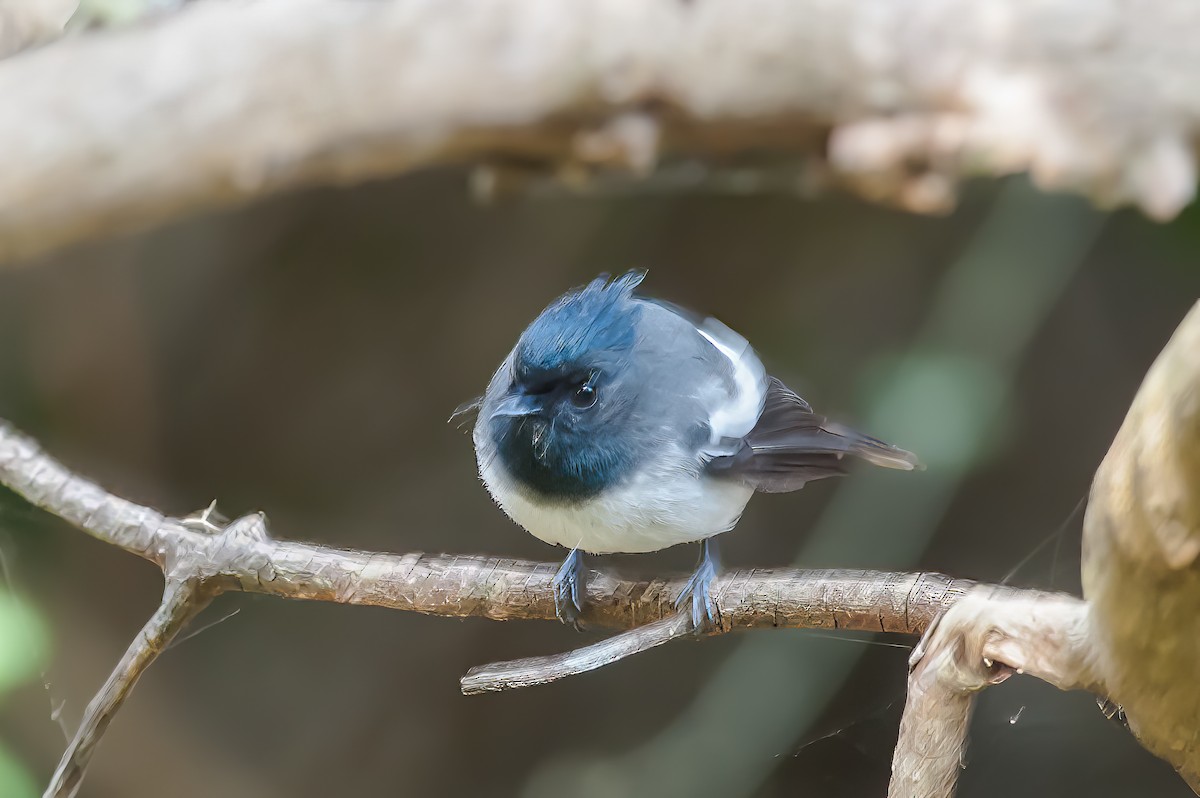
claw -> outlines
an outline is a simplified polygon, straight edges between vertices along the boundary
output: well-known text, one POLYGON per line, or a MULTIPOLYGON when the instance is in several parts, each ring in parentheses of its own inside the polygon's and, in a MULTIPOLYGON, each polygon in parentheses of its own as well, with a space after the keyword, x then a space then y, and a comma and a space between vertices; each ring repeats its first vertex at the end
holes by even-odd
POLYGON ((676 607, 682 610, 689 600, 691 604, 691 617, 694 634, 703 634, 711 630, 717 622, 717 611, 710 592, 710 587, 717 574, 717 564, 716 543, 711 539, 706 539, 701 542, 702 548, 700 560, 696 570, 690 578, 675 603, 676 607))
POLYGON ((578 631, 582 631, 580 616, 583 611, 586 592, 586 583, 585 572, 582 567, 583 560, 582 553, 577 549, 572 549, 561 565, 552 582, 556 614, 560 621, 573 627, 578 631))

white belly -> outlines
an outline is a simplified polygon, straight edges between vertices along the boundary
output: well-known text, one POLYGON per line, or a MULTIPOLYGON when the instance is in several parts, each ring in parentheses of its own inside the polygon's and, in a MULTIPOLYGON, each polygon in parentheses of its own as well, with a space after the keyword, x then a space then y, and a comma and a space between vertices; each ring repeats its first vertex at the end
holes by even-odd
POLYGON ((715 479, 664 460, 661 466, 641 473, 624 484, 577 505, 541 505, 533 502, 490 457, 480 468, 480 475, 495 500, 510 517, 536 537, 546 542, 591 553, 636 553, 654 551, 682 543, 697 541, 731 529, 736 523, 753 492, 752 488, 730 480, 715 479))

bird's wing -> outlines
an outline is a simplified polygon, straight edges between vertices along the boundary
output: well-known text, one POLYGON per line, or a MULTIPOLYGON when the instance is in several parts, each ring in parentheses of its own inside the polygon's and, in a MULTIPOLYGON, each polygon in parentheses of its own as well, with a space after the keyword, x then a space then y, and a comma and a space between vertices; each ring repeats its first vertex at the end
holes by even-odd
POLYGON ((707 404, 709 413, 708 425, 711 431, 711 442, 723 450, 727 449, 729 444, 746 436, 754 429, 760 418, 768 395, 769 379, 759 358, 744 338, 714 318, 709 317, 696 325, 696 330, 719 354, 718 360, 728 367, 720 390, 714 391, 707 404))
POLYGON ((885 467, 910 470, 919 466, 914 455, 816 415, 805 401, 776 378, 770 377, 763 409, 752 430, 738 441, 731 453, 715 457, 706 464, 709 473, 740 479, 758 490, 768 492, 785 492, 798 489, 809 481, 846 473, 846 455, 885 467))
POLYGON ((767 394, 769 379, 760 360, 745 338, 713 317, 706 317, 669 302, 646 298, 646 302, 668 311, 678 318, 672 324, 699 334, 687 347, 681 347, 676 339, 671 346, 687 363, 678 363, 676 368, 684 367, 691 376, 679 378, 679 382, 699 404, 699 409, 705 413, 710 437, 703 451, 711 456, 728 453, 753 429, 761 414, 767 394))

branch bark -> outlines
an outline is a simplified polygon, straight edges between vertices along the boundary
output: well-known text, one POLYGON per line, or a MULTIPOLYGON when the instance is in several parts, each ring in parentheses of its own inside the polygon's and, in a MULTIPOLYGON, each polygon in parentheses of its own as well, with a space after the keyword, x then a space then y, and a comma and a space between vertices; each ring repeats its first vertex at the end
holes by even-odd
POLYGON ((199 210, 226 207, 302 186, 353 184, 447 161, 497 161, 569 176, 577 184, 592 170, 616 169, 648 176, 659 160, 700 158, 708 165, 791 163, 798 193, 838 183, 868 197, 927 212, 947 209, 960 177, 1029 171, 1041 187, 1080 191, 1104 204, 1135 203, 1157 218, 1171 217, 1193 197, 1200 126, 1200 95, 1189 88, 1200 67, 1200 7, 1185 0, 1079 6, 1078 0, 936 0, 827 3, 810 0, 709 0, 705 2, 585 0, 567 5, 527 0, 395 0, 385 3, 280 0, 240 3, 200 0, 169 16, 126 29, 71 37, 0 63, 0 154, 0 261, 26 258, 90 238, 146 228, 199 210))

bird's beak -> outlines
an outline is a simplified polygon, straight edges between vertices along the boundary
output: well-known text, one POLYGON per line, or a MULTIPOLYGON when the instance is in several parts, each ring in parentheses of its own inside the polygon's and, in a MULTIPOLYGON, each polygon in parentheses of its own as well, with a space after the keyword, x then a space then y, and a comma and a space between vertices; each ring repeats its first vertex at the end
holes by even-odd
POLYGON ((538 413, 542 409, 537 397, 524 394, 512 394, 502 399, 491 412, 491 417, 523 417, 538 413))

